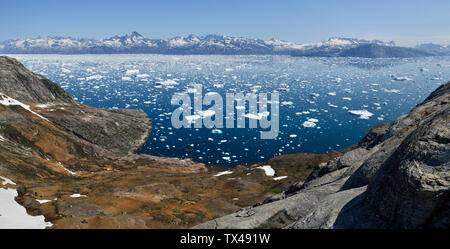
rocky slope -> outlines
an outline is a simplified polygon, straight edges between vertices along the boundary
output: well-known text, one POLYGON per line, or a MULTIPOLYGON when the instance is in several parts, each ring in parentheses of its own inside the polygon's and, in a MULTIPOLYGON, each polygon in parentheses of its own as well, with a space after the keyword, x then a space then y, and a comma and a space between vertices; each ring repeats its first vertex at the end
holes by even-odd
POLYGON ((332 57, 341 56, 378 58, 379 57, 411 57, 441 55, 445 55, 444 51, 416 48, 396 47, 394 41, 386 42, 375 40, 370 41, 361 39, 332 37, 326 41, 312 44, 297 44, 292 42, 273 39, 266 40, 218 35, 211 35, 201 36, 191 35, 184 37, 176 37, 168 39, 152 39, 146 38, 136 32, 121 36, 116 36, 102 40, 86 39, 79 39, 68 37, 43 37, 5 41, 0 43, 0 53, 9 54, 23 53, 28 54, 44 54, 48 53, 67 54, 105 54, 128 53, 181 54, 233 54, 238 55, 261 54, 332 57))
POLYGON ((242 209, 235 213, 200 224, 194 228, 293 228, 297 229, 338 228, 400 228, 404 229, 425 228, 450 228, 450 207, 449 203, 450 183, 450 82, 438 88, 425 100, 409 112, 391 123, 379 125, 372 128, 358 145, 336 158, 317 165, 304 183, 295 185, 287 191, 250 207, 242 209))
POLYGON ((60 86, 42 76, 32 73, 16 60, 0 55, 0 200, 0 228, 12 228, 5 225, 4 219, 14 219, 6 216, 18 210, 9 210, 19 202, 33 218, 22 220, 39 220, 43 214, 46 222, 38 223, 42 225, 50 224, 50 228, 177 228, 188 227, 235 211, 243 207, 263 200, 296 182, 304 180, 315 164, 337 156, 340 152, 332 152, 327 155, 294 155, 311 159, 306 162, 299 160, 295 163, 285 164, 291 156, 276 158, 269 161, 278 173, 291 176, 287 179, 277 180, 265 175, 258 165, 234 168, 232 174, 217 176, 217 169, 207 169, 205 165, 186 160, 132 154, 144 142, 150 131, 149 119, 142 110, 120 110, 100 109, 77 104, 60 86), (2 197, 10 198, 8 207, 2 197), (14 198, 13 192, 17 192, 18 196, 14 198))

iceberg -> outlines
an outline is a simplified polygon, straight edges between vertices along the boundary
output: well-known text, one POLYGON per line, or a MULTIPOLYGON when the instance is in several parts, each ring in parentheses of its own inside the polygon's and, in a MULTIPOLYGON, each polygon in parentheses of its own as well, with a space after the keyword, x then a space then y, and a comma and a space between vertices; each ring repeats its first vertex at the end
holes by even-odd
POLYGON ((370 112, 364 109, 365 110, 350 110, 348 111, 350 114, 360 116, 361 119, 368 119, 374 114, 370 112))

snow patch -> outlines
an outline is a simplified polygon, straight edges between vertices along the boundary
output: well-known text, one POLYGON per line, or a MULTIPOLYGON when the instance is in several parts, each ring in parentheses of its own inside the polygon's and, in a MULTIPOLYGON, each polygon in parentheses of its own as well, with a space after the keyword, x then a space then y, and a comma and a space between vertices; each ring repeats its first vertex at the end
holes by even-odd
POLYGON ((31 110, 29 105, 27 105, 8 96, 2 93, 0 93, 0 99, 1 97, 0 104, 7 106, 12 105, 16 105, 20 106, 24 109, 28 111, 42 119, 49 121, 48 119, 31 110))
POLYGON ((50 200, 40 200, 36 199, 36 201, 37 201, 41 204, 47 203, 52 201, 50 200))
MULTIPOLYGON (((17 203, 14 198, 18 196, 17 190, 13 189, 6 189, 0 188, 0 229, 42 229, 54 225, 50 222, 45 222, 45 217, 42 215, 36 216, 32 216, 28 214, 25 208, 17 203)), ((3 185, 9 184, 16 185, 12 181, 4 177, 0 177, 3 181, 3 185)))
POLYGON ((223 171, 221 172, 220 172, 214 175, 214 177, 216 177, 224 175, 232 174, 234 172, 230 171, 223 171))
POLYGON ((266 176, 274 176, 275 174, 275 170, 269 165, 266 165, 262 166, 256 167, 265 171, 266 176))
POLYGON ((15 185, 17 184, 15 183, 9 179, 4 177, 0 176, 0 178, 2 181, 2 185, 8 185, 6 184, 15 185))

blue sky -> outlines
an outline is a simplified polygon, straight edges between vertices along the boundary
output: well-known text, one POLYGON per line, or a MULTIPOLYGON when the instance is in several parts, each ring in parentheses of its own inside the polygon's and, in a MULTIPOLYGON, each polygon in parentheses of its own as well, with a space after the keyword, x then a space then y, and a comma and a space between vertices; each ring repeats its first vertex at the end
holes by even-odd
POLYGON ((336 36, 389 40, 394 39, 398 44, 410 46, 420 42, 434 42, 446 45, 450 43, 450 0, 422 0, 379 0, 375 1, 353 0, 324 0, 308 1, 274 0, 270 1, 262 0, 223 0, 219 1, 211 0, 177 0, 152 1, 134 0, 88 0, 0 0, 0 40, 52 35, 93 38, 107 38, 114 35, 136 31, 149 38, 167 38, 175 36, 192 34, 203 35, 214 33, 235 36, 267 39, 274 38, 302 43, 315 42, 336 36))

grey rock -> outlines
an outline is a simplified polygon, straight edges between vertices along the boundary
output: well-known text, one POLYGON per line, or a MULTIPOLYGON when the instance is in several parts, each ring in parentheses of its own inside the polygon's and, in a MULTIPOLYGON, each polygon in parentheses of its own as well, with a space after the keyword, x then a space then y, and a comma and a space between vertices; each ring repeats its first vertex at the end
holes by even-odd
POLYGON ((265 204, 242 209, 235 213, 212 220, 193 227, 197 229, 240 229, 263 228, 283 228, 302 217, 310 210, 317 205, 318 202, 330 194, 334 193, 340 189, 345 181, 345 179, 341 179, 321 186, 317 186, 309 190, 303 190, 296 194, 280 200, 271 202, 265 204))
POLYGON ((341 181, 346 180, 353 175, 355 171, 357 171, 367 158, 368 158, 377 150, 373 149, 367 150, 363 148, 356 148, 337 158, 331 160, 325 163, 319 164, 308 177, 306 181, 302 185, 301 189, 311 189, 315 187, 320 186, 334 182, 339 180, 341 181))
POLYGON ((60 215, 70 216, 75 217, 94 217, 102 213, 102 209, 100 208, 96 205, 91 203, 85 202, 78 200, 71 200, 69 201, 57 201, 56 203, 56 207, 60 215))
POLYGON ((331 194, 318 203, 315 208, 314 208, 299 220, 288 226, 288 228, 299 229, 329 229, 334 228, 334 224, 340 213, 343 208, 350 202, 355 199, 357 199, 366 191, 366 186, 347 190, 331 194))
POLYGON ((144 111, 131 109, 120 109, 116 110, 110 109, 103 109, 87 107, 79 108, 76 107, 67 109, 49 111, 44 113, 45 117, 55 124, 70 132, 78 137, 90 142, 117 154, 131 154, 141 146, 146 140, 150 132, 150 121, 144 111))
POLYGON ((450 118, 450 109, 447 108, 431 117, 425 119, 415 131, 411 133, 392 155, 381 167, 373 178, 368 188, 364 206, 380 216, 380 218, 395 228, 420 228, 447 202, 450 188, 450 118))
POLYGON ((46 103, 53 103, 76 104, 75 100, 58 85, 49 80, 43 76, 33 73, 27 69, 19 62, 15 59, 4 56, 0 56, 0 92, 5 94, 10 97, 22 102, 39 104, 46 103))
POLYGON ((390 123, 384 123, 375 126, 370 129, 369 130, 363 138, 358 144, 358 146, 364 148, 368 149, 372 148, 378 144, 385 140, 385 136, 388 130, 391 125, 390 123))
POLYGON ((372 148, 373 154, 359 167, 355 171, 344 185, 342 189, 343 190, 364 186, 369 184, 370 180, 387 158, 394 152, 395 148, 399 145, 401 140, 397 139, 391 139, 376 147, 372 148))

